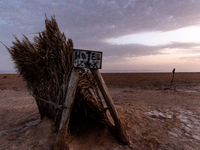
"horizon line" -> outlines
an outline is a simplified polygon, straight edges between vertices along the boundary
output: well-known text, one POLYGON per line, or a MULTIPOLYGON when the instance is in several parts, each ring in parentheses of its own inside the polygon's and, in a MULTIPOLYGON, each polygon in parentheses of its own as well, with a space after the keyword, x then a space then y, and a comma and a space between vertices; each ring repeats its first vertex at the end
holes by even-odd
MULTIPOLYGON (((99 69, 101 73, 170 73, 173 71, 168 71, 152 70, 111 70, 99 69)), ((18 74, 17 71, 10 70, 4 71, 6 70, 0 70, 0 74, 18 74)), ((178 72, 174 72, 177 73, 200 73, 200 71, 176 71, 178 72)))

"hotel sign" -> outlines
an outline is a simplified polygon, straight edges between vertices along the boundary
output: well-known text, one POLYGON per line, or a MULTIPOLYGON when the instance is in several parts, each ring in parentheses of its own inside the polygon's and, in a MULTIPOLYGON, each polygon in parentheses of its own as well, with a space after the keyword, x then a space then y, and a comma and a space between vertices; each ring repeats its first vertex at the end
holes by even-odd
POLYGON ((90 51, 86 50, 74 49, 74 67, 81 68, 99 69, 101 69, 102 65, 102 52, 96 51, 90 51))

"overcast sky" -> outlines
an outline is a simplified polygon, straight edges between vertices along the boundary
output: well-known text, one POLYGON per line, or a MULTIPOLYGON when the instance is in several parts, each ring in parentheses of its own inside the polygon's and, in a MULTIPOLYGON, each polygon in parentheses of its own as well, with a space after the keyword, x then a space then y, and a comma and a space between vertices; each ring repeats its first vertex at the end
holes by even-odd
MULTIPOLYGON (((95 0, 9 0, 0 0, 0 41, 9 47, 12 46, 14 40, 13 34, 22 40, 22 34, 26 35, 31 40, 39 32, 45 30, 45 13, 49 19, 54 14, 61 31, 65 33, 66 37, 72 39, 74 43, 74 48, 103 51, 103 67, 102 71, 153 71, 171 72, 173 68, 180 72, 184 71, 191 72, 200 72, 200 0, 95 0)), ((14 71, 14 65, 9 54, 4 46, 0 43, 0 72, 4 71, 14 71)))

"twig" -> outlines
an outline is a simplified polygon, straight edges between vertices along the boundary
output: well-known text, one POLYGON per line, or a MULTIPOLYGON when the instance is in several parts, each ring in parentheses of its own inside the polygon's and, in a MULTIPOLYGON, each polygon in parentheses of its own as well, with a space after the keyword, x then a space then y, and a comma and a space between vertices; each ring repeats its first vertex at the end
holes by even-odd
POLYGON ((50 101, 37 97, 34 97, 37 99, 52 105, 57 109, 69 108, 67 106, 63 105, 58 105, 50 101))

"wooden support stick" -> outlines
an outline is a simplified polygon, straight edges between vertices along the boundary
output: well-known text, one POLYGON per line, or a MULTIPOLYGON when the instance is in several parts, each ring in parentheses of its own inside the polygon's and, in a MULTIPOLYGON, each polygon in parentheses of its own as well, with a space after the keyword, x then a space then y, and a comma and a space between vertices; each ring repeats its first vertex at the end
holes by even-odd
POLYGON ((111 115, 114 121, 116 128, 118 132, 118 135, 121 141, 125 144, 130 144, 129 138, 119 118, 118 114, 116 110, 113 102, 106 85, 98 69, 91 69, 92 74, 93 72, 94 77, 96 80, 98 84, 100 91, 101 91, 107 105, 109 109, 111 115))
POLYGON ((70 80, 69 80, 67 93, 64 104, 65 107, 63 109, 61 118, 60 127, 59 125, 59 130, 62 129, 63 125, 66 124, 65 127, 66 125, 66 130, 68 129, 68 125, 71 113, 71 111, 75 97, 76 90, 78 82, 79 77, 79 73, 78 69, 74 68, 73 68, 70 76, 70 80))

